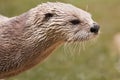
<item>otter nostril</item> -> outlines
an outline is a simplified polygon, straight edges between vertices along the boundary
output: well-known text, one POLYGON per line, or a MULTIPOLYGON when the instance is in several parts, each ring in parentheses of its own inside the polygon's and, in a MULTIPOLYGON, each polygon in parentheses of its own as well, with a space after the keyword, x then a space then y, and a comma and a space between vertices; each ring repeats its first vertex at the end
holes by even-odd
POLYGON ((94 24, 94 26, 90 28, 90 31, 93 33, 98 33, 100 26, 98 24, 94 24))

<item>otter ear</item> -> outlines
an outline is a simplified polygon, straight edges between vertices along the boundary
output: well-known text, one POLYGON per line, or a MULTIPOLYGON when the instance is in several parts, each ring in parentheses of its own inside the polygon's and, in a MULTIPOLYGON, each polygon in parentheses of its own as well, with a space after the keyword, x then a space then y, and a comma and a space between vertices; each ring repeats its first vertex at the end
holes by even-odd
POLYGON ((46 13, 44 19, 44 21, 48 21, 52 16, 53 18, 53 13, 46 13))

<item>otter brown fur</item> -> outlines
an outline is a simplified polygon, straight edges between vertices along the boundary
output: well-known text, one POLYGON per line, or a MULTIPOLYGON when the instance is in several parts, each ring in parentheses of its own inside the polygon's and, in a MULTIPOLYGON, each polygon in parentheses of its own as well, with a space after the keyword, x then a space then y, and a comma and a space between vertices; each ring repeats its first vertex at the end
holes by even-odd
POLYGON ((87 12, 73 6, 69 4, 60 3, 58 2, 54 3, 48 2, 49 3, 44 3, 38 6, 19 16, 13 17, 3 21, 1 25, 0 23, 0 79, 9 77, 15 75, 19 74, 19 73, 24 71, 34 66, 40 62, 48 56, 54 49, 60 45, 65 42, 69 42, 82 41, 88 40, 95 37, 98 33, 99 27, 92 19, 90 14, 87 12))

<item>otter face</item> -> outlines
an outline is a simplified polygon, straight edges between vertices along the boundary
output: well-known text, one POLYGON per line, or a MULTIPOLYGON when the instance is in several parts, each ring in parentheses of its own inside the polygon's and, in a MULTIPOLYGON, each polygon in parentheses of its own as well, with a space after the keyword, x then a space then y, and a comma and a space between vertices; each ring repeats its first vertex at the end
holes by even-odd
POLYGON ((87 12, 71 5, 69 4, 59 3, 59 2, 57 3, 46 3, 41 5, 42 10, 40 9, 41 12, 43 12, 42 15, 43 18, 42 21, 44 23, 44 27, 48 27, 46 33, 47 31, 50 36, 50 33, 52 33, 52 35, 50 37, 53 35, 54 35, 54 39, 55 37, 63 40, 64 41, 74 41, 72 42, 77 41, 83 41, 91 39, 98 35, 100 26, 94 21, 93 20, 91 17, 91 15, 87 12), (45 10, 42 9, 45 8, 45 10), (50 32, 48 32, 49 30, 50 32))
POLYGON ((59 26, 64 28, 62 28, 65 35, 64 40, 65 38, 65 41, 69 42, 73 41, 71 42, 80 41, 85 41, 96 37, 99 33, 100 26, 94 21, 93 20, 91 17, 91 15, 87 12, 83 10, 77 8, 71 5, 63 5, 65 4, 61 5, 65 8, 63 9, 62 7, 58 9, 60 11, 56 11, 60 13, 55 13, 58 15, 56 19, 57 19, 61 20, 61 24, 64 26, 59 26))
POLYGON ((68 32, 70 29, 70 33, 68 34, 67 35, 67 41, 69 42, 70 41, 74 41, 72 42, 77 41, 85 41, 96 37, 99 33, 100 26, 95 22, 93 21, 90 14, 88 13, 85 14, 85 12, 82 16, 82 18, 80 17, 81 15, 78 16, 73 18, 73 15, 72 18, 69 18, 71 19, 67 21, 69 21, 67 25, 68 27, 69 25, 69 29, 68 32))

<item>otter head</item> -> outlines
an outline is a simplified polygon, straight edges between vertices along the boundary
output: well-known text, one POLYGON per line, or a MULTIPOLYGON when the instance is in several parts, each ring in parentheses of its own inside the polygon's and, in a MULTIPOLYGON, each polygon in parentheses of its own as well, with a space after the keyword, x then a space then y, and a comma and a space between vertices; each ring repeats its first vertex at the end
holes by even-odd
POLYGON ((51 39, 63 41, 69 41, 67 42, 71 41, 75 42, 76 41, 83 41, 91 39, 98 35, 100 26, 95 22, 94 22, 89 13, 85 11, 75 7, 69 4, 59 3, 60 2, 56 3, 52 3, 48 2, 49 3, 44 3, 36 8, 34 9, 33 10, 31 14, 34 14, 34 17, 30 17, 35 19, 31 19, 29 20, 33 20, 33 25, 37 25, 35 26, 40 27, 41 31, 46 32, 43 34, 46 34, 46 37, 50 37, 51 39))

